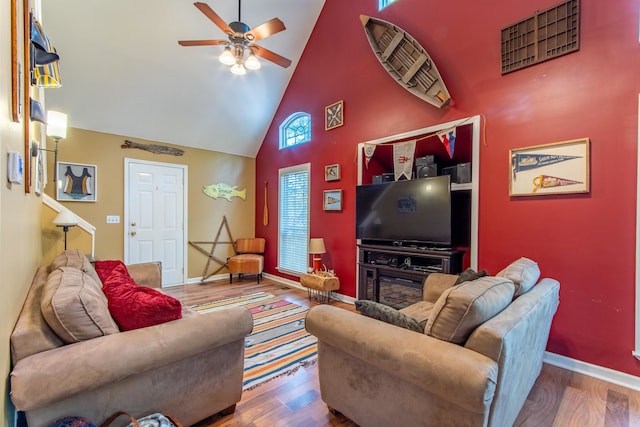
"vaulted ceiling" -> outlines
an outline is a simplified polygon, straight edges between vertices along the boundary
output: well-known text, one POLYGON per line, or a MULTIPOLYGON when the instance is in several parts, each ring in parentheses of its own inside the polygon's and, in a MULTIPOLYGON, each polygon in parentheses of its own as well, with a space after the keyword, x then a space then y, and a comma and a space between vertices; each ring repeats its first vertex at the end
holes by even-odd
MULTIPOLYGON (((137 138, 252 157, 256 155, 323 6, 325 0, 244 0, 241 5, 241 19, 252 28, 276 16, 283 21, 288 29, 257 42, 261 46, 292 60, 292 65, 286 69, 261 59, 262 68, 242 76, 233 75, 217 58, 223 50, 223 46, 183 47, 178 45, 177 40, 210 39, 226 39, 226 35, 193 5, 193 1, 163 0, 44 0, 42 4, 42 21, 45 32, 60 54, 61 88, 45 89, 46 109, 67 112, 70 127, 122 135, 132 139, 137 138)), ((207 0, 207 4, 226 22, 238 21, 238 0, 207 0)))

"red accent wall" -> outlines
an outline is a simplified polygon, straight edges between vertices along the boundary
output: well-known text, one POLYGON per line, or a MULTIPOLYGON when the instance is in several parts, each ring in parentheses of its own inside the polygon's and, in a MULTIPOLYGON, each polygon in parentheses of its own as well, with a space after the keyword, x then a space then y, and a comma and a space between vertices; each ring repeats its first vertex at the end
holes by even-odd
MULTIPOLYGON (((327 0, 257 157, 257 189, 268 182, 270 223, 263 227, 262 208, 256 212, 256 233, 269 239, 265 271, 276 275, 278 168, 311 162, 311 237, 324 237, 328 251, 322 260, 340 276, 342 293, 355 297, 356 264, 354 190, 357 181, 356 152, 357 143, 474 115, 482 115, 484 124, 480 154, 479 267, 495 273, 521 255, 537 260, 544 276, 556 278, 561 284, 561 303, 553 324, 547 350, 561 355, 640 376, 640 363, 630 355, 634 345, 636 170, 638 122, 638 95, 640 91, 640 45, 638 41, 638 0, 582 0, 580 51, 505 75, 500 72, 500 29, 561 2, 557 0, 540 0, 533 3, 502 0, 451 2, 428 0, 400 0, 382 12, 376 11, 376 2, 327 0), (591 141, 590 194, 509 198, 509 149, 589 137, 591 141), (359 19, 361 14, 379 17, 405 29, 427 49, 437 65, 454 101, 452 105, 441 110, 411 95, 391 79, 372 53, 359 19), (295 111, 308 111, 313 117, 312 142, 293 149, 278 150, 278 124, 295 111), (324 107, 344 99, 344 127, 324 131, 324 107), (322 190, 336 188, 344 190, 344 211, 322 212, 322 190), (336 163, 342 165, 342 180, 325 183, 323 166, 336 163)), ((256 207, 264 206, 263 191, 258 191, 256 207)))

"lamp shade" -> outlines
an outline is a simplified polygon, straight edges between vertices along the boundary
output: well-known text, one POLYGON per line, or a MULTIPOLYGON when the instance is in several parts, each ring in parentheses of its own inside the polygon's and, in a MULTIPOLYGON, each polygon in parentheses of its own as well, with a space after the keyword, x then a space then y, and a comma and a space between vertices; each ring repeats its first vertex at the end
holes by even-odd
POLYGON ((236 61, 235 57, 231 51, 230 47, 227 46, 219 57, 220 62, 224 64, 225 65, 233 65, 236 61))
POLYGON ((311 238, 309 244, 309 253, 312 254, 319 254, 326 253, 326 250, 323 238, 311 238))
POLYGON ((247 69, 254 70, 260 69, 261 67, 260 61, 259 61, 256 56, 254 52, 250 52, 244 64, 247 69))
POLYGON ((67 116, 66 114, 54 111, 47 111, 47 120, 46 135, 58 139, 65 139, 67 132, 67 116))
POLYGON ((72 227, 78 225, 79 222, 77 217, 71 211, 67 210, 63 210, 53 219, 53 224, 59 227, 72 227))

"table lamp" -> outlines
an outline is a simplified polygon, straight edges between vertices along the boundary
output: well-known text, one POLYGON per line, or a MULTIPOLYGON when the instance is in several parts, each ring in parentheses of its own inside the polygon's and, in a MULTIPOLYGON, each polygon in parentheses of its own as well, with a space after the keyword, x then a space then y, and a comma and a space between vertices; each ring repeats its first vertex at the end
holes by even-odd
POLYGON ((313 254, 313 271, 316 272, 320 271, 322 267, 321 260, 321 254, 326 253, 325 245, 323 238, 311 238, 309 244, 309 254, 313 254))
POLYGON ((67 250, 67 233, 70 227, 76 226, 79 222, 77 217, 69 210, 62 210, 54 219, 52 222, 55 225, 63 228, 64 236, 64 249, 67 250))

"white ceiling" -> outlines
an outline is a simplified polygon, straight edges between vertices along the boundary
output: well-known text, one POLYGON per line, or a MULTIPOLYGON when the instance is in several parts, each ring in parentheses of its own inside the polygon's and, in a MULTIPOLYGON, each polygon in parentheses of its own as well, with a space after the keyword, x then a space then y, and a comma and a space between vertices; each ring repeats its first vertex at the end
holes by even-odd
MULTIPOLYGON (((262 69, 236 77, 217 58, 224 46, 181 47, 177 40, 210 39, 226 39, 226 35, 193 5, 193 0, 42 0, 42 21, 45 32, 60 54, 61 88, 45 89, 46 109, 67 112, 70 127, 116 134, 124 136, 255 157, 322 8, 326 0, 243 0, 241 19, 252 28, 274 17, 280 18, 288 29, 257 42, 262 46, 292 60, 292 64, 287 70, 261 58, 262 69)), ((238 20, 238 0, 207 0, 207 4, 227 22, 238 20)))

